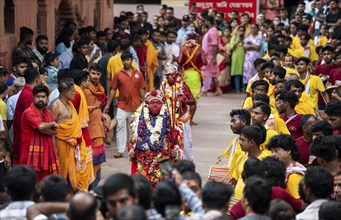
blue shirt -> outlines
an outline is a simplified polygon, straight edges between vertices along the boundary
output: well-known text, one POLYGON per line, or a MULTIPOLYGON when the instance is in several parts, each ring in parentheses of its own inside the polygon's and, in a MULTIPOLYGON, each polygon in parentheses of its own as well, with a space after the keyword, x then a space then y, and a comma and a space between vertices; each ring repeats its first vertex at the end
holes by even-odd
POLYGON ((177 45, 181 48, 183 44, 187 41, 187 34, 191 33, 191 28, 188 26, 185 30, 182 26, 178 31, 177 34, 178 34, 176 42, 177 45))
POLYGON ((131 46, 130 47, 130 53, 132 54, 133 58, 134 62, 135 60, 136 65, 136 69, 139 70, 140 70, 139 63, 139 61, 136 50, 131 46))
POLYGON ((59 69, 53 66, 48 66, 47 68, 48 76, 46 80, 46 84, 47 82, 49 86, 50 86, 52 91, 58 87, 57 74, 59 70, 59 69))

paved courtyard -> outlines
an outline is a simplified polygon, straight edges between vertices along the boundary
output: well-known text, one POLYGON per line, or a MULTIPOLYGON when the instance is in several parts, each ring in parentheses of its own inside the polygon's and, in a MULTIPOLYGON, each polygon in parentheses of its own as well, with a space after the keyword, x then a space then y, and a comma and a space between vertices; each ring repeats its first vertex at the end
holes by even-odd
MULTIPOLYGON (((241 105, 244 94, 239 95, 235 94, 225 94, 217 97, 202 97, 199 101, 196 115, 194 120, 200 125, 196 126, 192 126, 193 145, 194 157, 194 164, 195 162, 197 172, 201 175, 203 181, 206 181, 210 165, 214 163, 216 159, 223 151, 226 147, 228 143, 234 136, 229 127, 229 113, 232 109, 239 108, 241 105)), ((102 167, 102 180, 114 173, 121 172, 129 174, 130 172, 130 163, 127 157, 117 159, 113 157, 113 155, 116 149, 116 143, 106 147, 107 155, 107 162, 102 167)))

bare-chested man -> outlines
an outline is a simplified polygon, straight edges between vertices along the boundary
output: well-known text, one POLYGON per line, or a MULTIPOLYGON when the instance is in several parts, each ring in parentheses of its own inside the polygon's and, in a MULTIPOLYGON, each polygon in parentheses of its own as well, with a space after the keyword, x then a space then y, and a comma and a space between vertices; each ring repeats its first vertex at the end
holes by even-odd
POLYGON ((61 175, 68 180, 74 192, 75 191, 86 191, 90 183, 90 179, 89 170, 86 169, 86 148, 85 143, 82 137, 82 131, 78 115, 73 105, 70 101, 74 99, 75 93, 73 80, 68 79, 64 79, 59 82, 58 89, 60 94, 58 99, 52 104, 51 109, 55 119, 58 125, 56 139, 56 143, 61 170, 61 175))

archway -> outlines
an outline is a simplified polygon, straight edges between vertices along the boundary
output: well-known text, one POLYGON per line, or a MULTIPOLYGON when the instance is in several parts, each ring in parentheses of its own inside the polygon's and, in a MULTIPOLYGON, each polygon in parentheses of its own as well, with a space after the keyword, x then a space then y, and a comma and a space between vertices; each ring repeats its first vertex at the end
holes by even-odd
POLYGON ((56 12, 56 24, 55 31, 56 29, 56 34, 59 34, 61 31, 65 22, 69 20, 74 20, 75 16, 74 15, 74 11, 70 1, 68 0, 62 0, 56 12))

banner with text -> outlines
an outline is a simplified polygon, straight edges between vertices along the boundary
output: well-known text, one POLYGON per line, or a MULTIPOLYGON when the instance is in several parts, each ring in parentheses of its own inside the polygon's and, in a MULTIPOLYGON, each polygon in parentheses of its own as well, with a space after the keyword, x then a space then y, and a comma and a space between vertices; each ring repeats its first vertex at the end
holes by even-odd
POLYGON ((257 0, 233 0, 229 1, 211 0, 190 0, 190 2, 189 7, 192 8, 192 3, 196 3, 198 15, 203 10, 207 10, 211 8, 215 8, 218 12, 222 12, 225 14, 224 18, 229 20, 230 19, 229 14, 230 11, 234 10, 238 11, 239 16, 243 13, 248 13, 252 22, 256 22, 257 10, 257 0))

